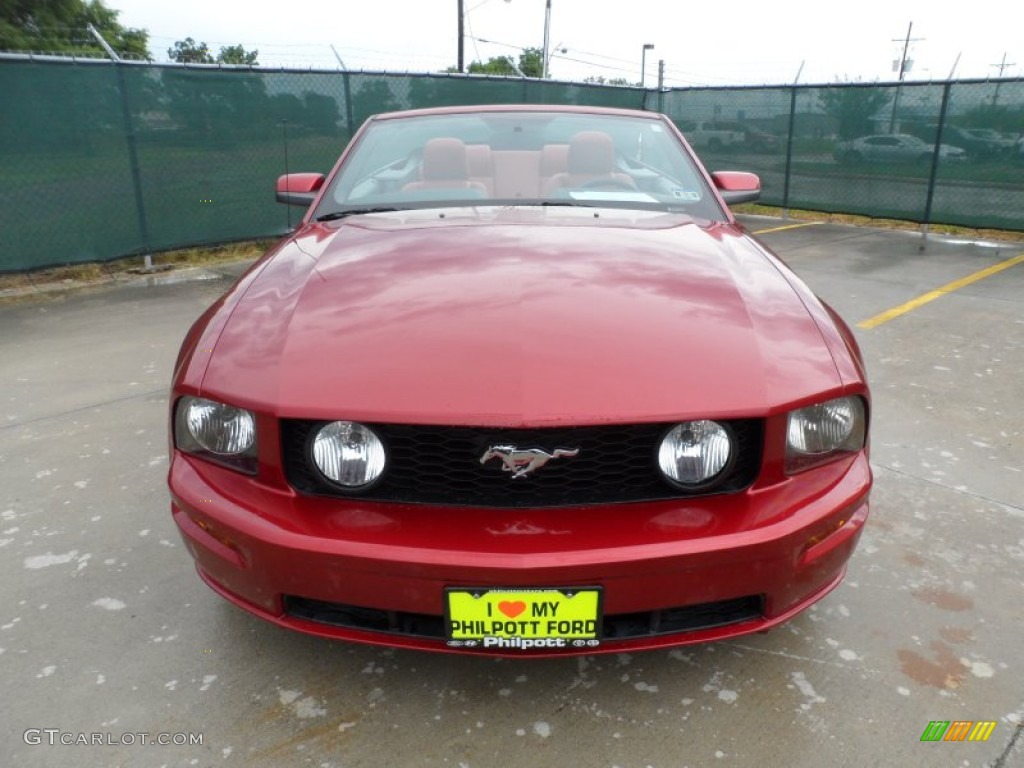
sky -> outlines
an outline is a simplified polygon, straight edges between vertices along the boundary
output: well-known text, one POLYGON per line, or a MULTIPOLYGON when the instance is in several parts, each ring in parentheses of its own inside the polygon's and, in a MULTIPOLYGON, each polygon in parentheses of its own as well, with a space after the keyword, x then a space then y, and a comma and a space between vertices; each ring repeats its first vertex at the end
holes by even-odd
MULTIPOLYGON (((945 3, 934 0, 811 2, 805 0, 702 2, 675 0, 550 0, 550 76, 559 80, 581 80, 591 75, 640 81, 643 45, 653 44, 646 57, 646 84, 656 85, 659 59, 665 60, 665 86, 786 84, 845 81, 886 82, 899 78, 892 66, 901 56, 909 24, 913 23, 908 57, 913 63, 906 80, 942 80, 954 70, 957 78, 997 77, 1005 54, 1004 77, 1024 77, 1024 3, 1007 0, 976 0, 970 3, 945 3)), ((120 23, 149 30, 151 51, 157 61, 167 61, 167 49, 186 36, 206 42, 215 53, 222 46, 239 44, 258 51, 262 66, 338 69, 340 57, 346 69, 401 72, 435 72, 457 63, 457 0, 294 0, 261 3, 243 0, 107 0, 108 7, 121 11, 120 23)), ((543 47, 546 0, 465 0, 465 61, 512 54, 514 58, 523 47, 543 47)))

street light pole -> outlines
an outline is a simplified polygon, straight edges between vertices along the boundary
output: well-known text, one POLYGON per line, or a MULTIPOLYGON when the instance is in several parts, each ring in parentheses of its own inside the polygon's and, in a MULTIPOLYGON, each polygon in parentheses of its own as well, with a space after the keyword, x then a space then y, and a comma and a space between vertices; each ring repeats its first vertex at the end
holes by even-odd
POLYGON ((545 20, 544 31, 542 71, 542 79, 548 79, 548 66, 550 54, 550 28, 551 6, 551 0, 546 0, 545 20))
POLYGON ((464 0, 457 0, 458 22, 457 68, 459 73, 464 73, 464 0))
POLYGON ((645 88, 646 62, 646 52, 655 48, 654 44, 644 44, 642 50, 642 54, 641 77, 640 86, 645 88))

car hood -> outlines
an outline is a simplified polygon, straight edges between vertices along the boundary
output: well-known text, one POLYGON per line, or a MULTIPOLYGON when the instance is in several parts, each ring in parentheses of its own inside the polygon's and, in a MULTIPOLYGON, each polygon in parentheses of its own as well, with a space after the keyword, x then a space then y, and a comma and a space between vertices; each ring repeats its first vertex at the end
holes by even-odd
POLYGON ((364 215, 304 228, 269 261, 238 302, 217 343, 200 388, 208 396, 286 417, 341 418, 377 422, 531 426, 757 416, 842 386, 836 367, 807 306, 806 288, 799 293, 778 263, 731 225, 698 223, 684 216, 607 210, 510 208, 364 215))

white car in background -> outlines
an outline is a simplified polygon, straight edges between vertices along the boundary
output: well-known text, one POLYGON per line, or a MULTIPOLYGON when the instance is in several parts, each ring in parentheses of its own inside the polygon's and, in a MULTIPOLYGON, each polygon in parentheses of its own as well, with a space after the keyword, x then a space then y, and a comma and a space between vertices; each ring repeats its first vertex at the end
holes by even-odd
MULTIPOLYGON (((877 134, 839 143, 835 148, 834 153, 836 160, 842 163, 852 164, 869 162, 880 163, 913 163, 926 164, 931 162, 935 150, 934 146, 913 135, 905 134, 877 134)), ((959 147, 943 144, 938 148, 941 161, 952 161, 957 162, 966 160, 967 152, 959 147)))
POLYGON ((677 124, 692 148, 705 148, 715 152, 724 148, 742 145, 745 140, 745 133, 740 130, 734 130, 720 126, 711 121, 686 121, 677 124))

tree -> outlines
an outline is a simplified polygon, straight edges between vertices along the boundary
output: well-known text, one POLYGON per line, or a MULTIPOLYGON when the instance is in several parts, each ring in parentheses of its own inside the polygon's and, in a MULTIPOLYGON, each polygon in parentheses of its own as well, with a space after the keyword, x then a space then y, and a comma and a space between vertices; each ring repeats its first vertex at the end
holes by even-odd
POLYGON ((410 108, 438 106, 456 106, 477 103, 473 100, 477 89, 460 87, 463 83, 451 82, 440 78, 426 77, 411 77, 409 81, 408 102, 410 108))
POLYGON ((245 65, 252 66, 257 65, 258 50, 246 51, 243 46, 241 44, 233 46, 222 47, 216 61, 224 64, 245 65))
POLYGON ((1016 107, 1009 107, 994 103, 980 104, 966 111, 958 121, 963 127, 980 128, 987 128, 1012 134, 1018 136, 1024 123, 1024 108, 1016 107))
POLYGON ((192 37, 188 37, 183 40, 175 42, 173 47, 168 49, 168 55, 171 60, 180 63, 187 64, 191 63, 208 64, 216 63, 205 41, 198 44, 192 37))
POLYGON ((220 51, 216 58, 212 54, 206 42, 196 42, 192 37, 188 37, 183 40, 175 42, 174 46, 168 50, 168 56, 175 62, 187 64, 193 63, 204 64, 214 64, 214 63, 252 66, 257 64, 258 50, 246 51, 241 44, 233 46, 221 47, 220 51))
POLYGON ((388 82, 388 78, 367 77, 354 91, 352 95, 352 108, 354 124, 358 126, 370 115, 384 112, 393 111, 399 108, 388 82))
MULTIPOLYGON (((543 70, 543 54, 541 48, 524 48, 518 58, 518 67, 512 56, 507 56, 492 57, 485 62, 475 61, 471 62, 467 68, 469 74, 495 75, 499 76, 541 78, 543 70)), ((453 74, 458 72, 457 68, 453 66, 445 69, 444 73, 453 74)))
POLYGON ((498 57, 493 57, 485 63, 477 61, 471 62, 467 70, 469 74, 478 74, 508 76, 518 76, 519 74, 511 56, 502 56, 498 57))
POLYGON ((5 0, 0 5, 0 49, 11 51, 41 51, 64 54, 98 53, 105 56, 105 51, 88 31, 88 24, 94 26, 118 55, 128 58, 150 58, 148 47, 148 31, 141 29, 123 27, 117 20, 120 12, 109 8, 100 0, 5 0))
POLYGON ((519 68, 524 76, 536 78, 541 78, 543 74, 543 51, 539 48, 524 48, 519 57, 519 68))
POLYGON ((338 101, 331 97, 307 91, 303 93, 303 103, 304 109, 299 120, 317 134, 334 135, 337 131, 337 124, 340 117, 338 101))
POLYGON ((819 93, 819 97, 823 110, 838 121, 840 138, 851 139, 874 132, 873 117, 877 116, 890 101, 890 94, 884 88, 861 86, 850 83, 844 83, 826 89, 819 93))

